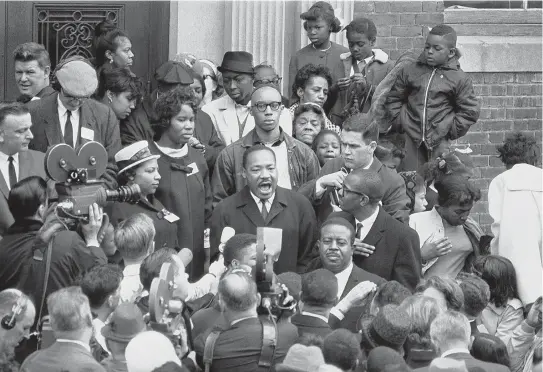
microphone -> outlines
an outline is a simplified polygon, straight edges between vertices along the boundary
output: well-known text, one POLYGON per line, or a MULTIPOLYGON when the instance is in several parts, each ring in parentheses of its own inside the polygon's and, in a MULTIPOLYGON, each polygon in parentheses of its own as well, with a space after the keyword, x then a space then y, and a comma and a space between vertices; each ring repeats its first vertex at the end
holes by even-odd
POLYGON ((231 227, 227 226, 223 228, 223 229, 220 240, 219 250, 222 255, 223 252, 224 244, 231 238, 236 234, 234 229, 231 227))
POLYGON ((193 255, 190 249, 186 248, 182 248, 178 253, 177 256, 180 258, 186 268, 189 264, 190 264, 193 258, 193 255))

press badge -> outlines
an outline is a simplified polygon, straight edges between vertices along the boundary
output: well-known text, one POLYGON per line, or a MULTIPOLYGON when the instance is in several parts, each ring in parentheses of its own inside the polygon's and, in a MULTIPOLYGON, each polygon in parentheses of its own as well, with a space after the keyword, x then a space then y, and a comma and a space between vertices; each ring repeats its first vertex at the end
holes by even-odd
POLYGON ((81 130, 81 136, 82 138, 90 141, 94 141, 94 131, 91 129, 84 127, 82 127, 81 130))
POLYGON ((199 172, 197 165, 195 162, 192 163, 187 166, 190 168, 192 168, 192 172, 189 174, 188 175, 188 176, 193 175, 199 172))
POLYGON ((165 209, 164 209, 159 212, 158 213, 158 217, 161 219, 163 219, 171 223, 173 223, 179 220, 179 217, 165 209))

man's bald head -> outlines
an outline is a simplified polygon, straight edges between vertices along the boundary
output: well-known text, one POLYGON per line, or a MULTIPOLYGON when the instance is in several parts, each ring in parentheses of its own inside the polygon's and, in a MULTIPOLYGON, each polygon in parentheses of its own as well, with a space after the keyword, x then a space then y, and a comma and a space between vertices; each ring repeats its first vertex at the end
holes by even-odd
POLYGON ((264 85, 254 90, 251 98, 251 102, 254 106, 254 104, 260 101, 274 101, 281 102, 282 98, 280 92, 274 87, 270 85, 264 85))
POLYGON ((241 269, 236 269, 229 273, 228 273, 219 281, 218 292, 221 302, 227 310, 238 312, 244 312, 252 309, 256 309, 259 300, 258 296, 256 283, 250 275, 241 269))

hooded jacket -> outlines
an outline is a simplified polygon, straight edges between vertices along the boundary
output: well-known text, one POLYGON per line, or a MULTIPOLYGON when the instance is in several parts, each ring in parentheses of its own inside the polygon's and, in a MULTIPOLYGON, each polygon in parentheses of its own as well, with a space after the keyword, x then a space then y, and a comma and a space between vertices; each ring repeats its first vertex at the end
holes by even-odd
POLYGON ((423 52, 415 63, 408 65, 400 71, 387 99, 387 104, 391 119, 392 129, 410 136, 419 146, 424 142, 429 149, 434 148, 444 139, 454 140, 465 135, 471 126, 479 119, 480 105, 475 95, 471 80, 466 73, 461 70, 457 57, 451 58, 446 64, 439 66, 428 66, 423 52))

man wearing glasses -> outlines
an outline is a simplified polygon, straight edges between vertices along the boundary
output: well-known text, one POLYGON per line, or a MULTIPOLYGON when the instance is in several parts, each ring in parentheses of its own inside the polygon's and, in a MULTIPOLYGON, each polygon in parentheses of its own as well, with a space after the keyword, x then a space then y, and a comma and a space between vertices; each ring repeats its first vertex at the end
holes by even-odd
MULTIPOLYGON (((253 84, 254 88, 257 89, 265 85, 270 85, 274 87, 280 91, 281 89, 280 84, 281 86, 282 77, 279 77, 272 65, 260 64, 254 68, 255 77, 253 84)), ((289 101, 287 97, 281 96, 281 101, 284 107, 289 107, 289 101)))
POLYGON ((380 204, 384 194, 383 182, 379 174, 373 170, 357 169, 346 176, 342 187, 339 191, 339 206, 343 211, 331 213, 330 218, 341 217, 349 221, 355 229, 355 237, 353 245, 353 263, 360 268, 388 280, 393 280, 397 281, 413 291, 421 278, 422 270, 421 257, 418 234, 408 226, 396 220, 383 210, 380 204))
POLYGON ((212 178, 212 188, 215 205, 223 199, 241 190, 247 185, 247 181, 242 175, 243 155, 246 150, 256 144, 262 144, 271 149, 274 153, 277 160, 278 186, 295 191, 303 184, 315 178, 320 170, 319 161, 315 154, 308 146, 285 133, 279 124, 280 118, 283 108, 279 91, 273 86, 268 85, 256 89, 251 96, 251 105, 250 114, 254 119, 255 127, 239 140, 226 147, 218 156, 212 178))
POLYGON ((117 187, 114 156, 121 148, 119 126, 115 115, 112 109, 105 105, 89 98, 95 91, 98 84, 96 72, 87 60, 81 57, 75 56, 62 61, 56 69, 55 74, 59 87, 59 92, 29 103, 28 107, 32 117, 32 130, 34 137, 30 143, 29 148, 37 151, 46 152, 49 147, 60 143, 65 143, 75 148, 89 141, 95 141, 101 143, 105 148, 108 154, 108 167, 102 178, 108 187, 113 188, 117 187))

